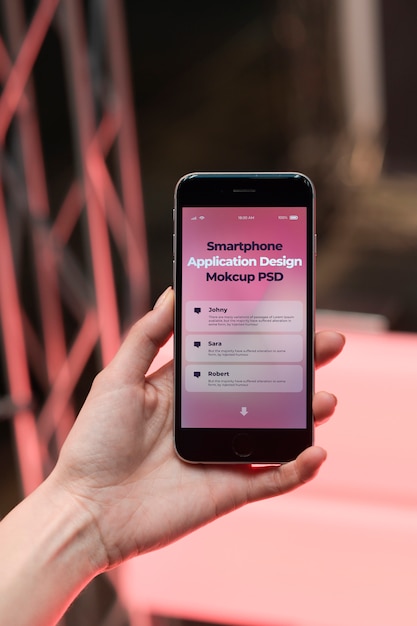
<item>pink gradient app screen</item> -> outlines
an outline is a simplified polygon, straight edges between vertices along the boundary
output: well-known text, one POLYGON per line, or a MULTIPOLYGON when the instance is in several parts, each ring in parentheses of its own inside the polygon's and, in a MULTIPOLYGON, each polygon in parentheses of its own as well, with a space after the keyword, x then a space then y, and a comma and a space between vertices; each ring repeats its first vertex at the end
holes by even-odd
POLYGON ((306 428, 306 323, 307 289, 307 211, 305 207, 224 207, 202 208, 184 207, 182 223, 182 407, 182 428, 232 428, 247 429, 306 428))

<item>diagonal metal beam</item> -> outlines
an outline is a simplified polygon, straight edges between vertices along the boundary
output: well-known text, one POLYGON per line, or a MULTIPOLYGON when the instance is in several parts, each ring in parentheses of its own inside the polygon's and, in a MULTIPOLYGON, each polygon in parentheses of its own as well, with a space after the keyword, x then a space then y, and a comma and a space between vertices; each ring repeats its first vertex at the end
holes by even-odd
POLYGON ((100 331, 100 341, 103 363, 108 363, 115 353, 120 343, 120 331, 109 237, 105 217, 105 212, 92 182, 85 158, 91 148, 94 138, 95 119, 90 76, 85 60, 88 56, 87 42, 83 20, 81 3, 77 0, 63 0, 63 6, 65 10, 66 26, 65 32, 68 70, 76 122, 75 135, 78 146, 79 162, 79 169, 85 192, 87 225, 91 251, 92 273, 95 286, 97 312, 100 331))
MULTIPOLYGON (((0 145, 4 145, 6 134, 10 124, 18 106, 19 102, 23 95, 26 84, 29 79, 34 64, 51 23, 60 0, 41 0, 27 32, 0 99, 0 145)), ((7 0, 6 5, 12 4, 15 0, 7 0)))
POLYGON ((14 268, 13 255, 10 240, 2 185, 0 180, 0 248, 2 252, 0 267, 0 318, 2 330, 10 395, 16 410, 13 422, 16 439, 17 449, 20 461, 20 470, 23 489, 27 495, 39 485, 43 478, 42 461, 34 413, 32 409, 32 391, 28 366, 21 314, 21 307, 14 268))

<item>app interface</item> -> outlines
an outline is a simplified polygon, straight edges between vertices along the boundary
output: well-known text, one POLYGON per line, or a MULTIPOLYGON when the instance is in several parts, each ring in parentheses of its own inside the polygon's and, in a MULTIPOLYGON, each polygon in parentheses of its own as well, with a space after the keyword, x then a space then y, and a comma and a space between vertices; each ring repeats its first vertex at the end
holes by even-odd
POLYGON ((307 211, 305 207, 224 207, 202 208, 184 207, 182 225, 182 393, 181 426, 187 428, 306 428, 306 318, 307 294, 307 211))

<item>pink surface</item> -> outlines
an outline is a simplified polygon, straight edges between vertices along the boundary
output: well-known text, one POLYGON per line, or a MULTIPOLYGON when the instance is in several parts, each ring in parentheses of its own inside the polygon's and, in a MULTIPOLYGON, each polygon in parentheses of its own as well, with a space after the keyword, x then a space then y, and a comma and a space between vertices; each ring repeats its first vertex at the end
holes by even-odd
MULTIPOLYGON (((391 626, 396 623, 405 626, 414 626, 417 622, 416 586, 417 564, 417 536, 416 383, 417 336, 393 334, 349 334, 344 354, 333 364, 317 373, 317 387, 334 391, 340 397, 336 416, 317 431, 317 442, 329 451, 328 460, 316 480, 299 491, 284 497, 251 505, 217 521, 167 548, 128 562, 118 570, 120 593, 131 612, 142 611, 238 624, 309 626, 391 626)), ((160 357, 163 361, 171 354, 169 345, 160 357)))

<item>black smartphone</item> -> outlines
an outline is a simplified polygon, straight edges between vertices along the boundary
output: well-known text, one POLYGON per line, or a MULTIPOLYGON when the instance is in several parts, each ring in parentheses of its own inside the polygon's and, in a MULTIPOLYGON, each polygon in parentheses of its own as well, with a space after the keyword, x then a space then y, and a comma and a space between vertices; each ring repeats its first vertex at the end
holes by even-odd
POLYGON ((174 216, 174 271, 175 307, 174 341, 175 363, 175 444, 178 455, 185 461, 200 463, 280 463, 290 461, 313 442, 312 406, 314 361, 315 259, 315 195, 312 182, 301 173, 193 173, 182 177, 176 186, 174 216))

